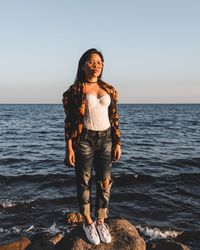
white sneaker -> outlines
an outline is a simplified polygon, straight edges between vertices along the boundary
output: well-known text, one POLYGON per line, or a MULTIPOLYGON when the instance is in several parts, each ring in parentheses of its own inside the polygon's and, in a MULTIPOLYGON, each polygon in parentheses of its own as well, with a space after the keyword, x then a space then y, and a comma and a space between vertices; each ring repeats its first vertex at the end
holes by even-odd
POLYGON ((85 233, 87 238, 90 242, 92 244, 96 245, 100 244, 100 239, 98 234, 96 230, 95 223, 94 221, 93 223, 87 226, 87 224, 86 226, 84 222, 83 227, 83 229, 85 233))
POLYGON ((99 234, 101 241, 105 243, 110 243, 111 241, 111 236, 109 231, 109 227, 106 223, 98 224, 98 222, 96 222, 96 227, 97 231, 99 234))

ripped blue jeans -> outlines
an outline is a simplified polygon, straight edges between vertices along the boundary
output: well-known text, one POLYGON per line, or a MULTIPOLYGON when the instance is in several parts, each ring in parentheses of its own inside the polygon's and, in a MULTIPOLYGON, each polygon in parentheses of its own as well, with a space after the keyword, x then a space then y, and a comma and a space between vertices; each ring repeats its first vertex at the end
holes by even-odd
POLYGON ((110 128, 106 130, 102 131, 97 131, 89 130, 84 128, 82 133, 80 139, 76 152, 76 159, 75 166, 76 172, 77 190, 80 213, 84 215, 90 215, 91 205, 91 185, 92 171, 94 167, 96 179, 96 192, 95 215, 98 218, 107 218, 108 212, 108 205, 110 197, 110 191, 112 183, 111 176, 111 153, 112 149, 111 130, 110 128), (103 181, 108 178, 109 179, 109 183, 108 187, 104 188, 103 181))

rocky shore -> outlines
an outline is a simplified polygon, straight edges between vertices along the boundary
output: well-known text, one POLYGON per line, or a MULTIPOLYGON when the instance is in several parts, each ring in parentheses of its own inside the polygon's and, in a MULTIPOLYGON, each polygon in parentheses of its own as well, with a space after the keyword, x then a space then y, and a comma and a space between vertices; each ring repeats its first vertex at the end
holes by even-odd
MULTIPOLYGON (((2 245, 0 245, 0 250, 91 250, 95 249, 100 250, 189 250, 189 248, 181 243, 175 242, 172 240, 161 240, 154 242, 150 242, 146 243, 144 239, 140 236, 135 226, 128 221, 124 219, 115 218, 111 218, 108 222, 112 238, 112 242, 108 244, 101 243, 97 246, 91 245, 86 238, 82 229, 81 223, 77 223, 69 233, 59 234, 53 237, 53 238, 48 235, 40 234, 35 235, 34 239, 29 239, 23 236, 17 241, 2 245)), ((74 223, 71 220, 70 223, 74 223)))

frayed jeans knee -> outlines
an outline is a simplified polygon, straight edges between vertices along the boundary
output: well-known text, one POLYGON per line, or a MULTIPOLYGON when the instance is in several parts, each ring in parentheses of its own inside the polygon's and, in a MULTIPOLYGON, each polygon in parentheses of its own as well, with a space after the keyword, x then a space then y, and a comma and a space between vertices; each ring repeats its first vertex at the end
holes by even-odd
POLYGON ((76 171, 77 189, 79 208, 81 213, 85 216, 90 215, 91 209, 91 185, 92 171, 94 167, 96 178, 96 193, 95 216, 98 218, 107 218, 108 212, 108 205, 110 197, 110 190, 112 185, 111 174, 111 153, 112 147, 111 134, 111 130, 110 128, 104 131, 95 131, 84 129, 81 135, 80 141, 76 151, 76 160, 75 167, 76 171), (110 183, 105 188, 104 181, 108 178, 110 183))

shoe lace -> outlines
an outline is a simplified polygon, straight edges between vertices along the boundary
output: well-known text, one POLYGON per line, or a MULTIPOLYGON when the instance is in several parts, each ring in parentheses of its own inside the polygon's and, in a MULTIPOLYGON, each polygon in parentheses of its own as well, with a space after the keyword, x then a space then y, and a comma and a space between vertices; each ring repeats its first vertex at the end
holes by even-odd
POLYGON ((95 237, 95 233, 93 225, 89 225, 91 226, 88 226, 88 231, 92 239, 93 238, 95 237))
POLYGON ((100 229, 101 227, 101 231, 104 235, 104 233, 108 235, 110 233, 108 232, 109 228, 108 225, 104 223, 100 224, 99 225, 100 229))

